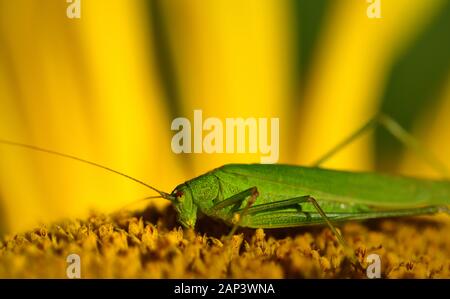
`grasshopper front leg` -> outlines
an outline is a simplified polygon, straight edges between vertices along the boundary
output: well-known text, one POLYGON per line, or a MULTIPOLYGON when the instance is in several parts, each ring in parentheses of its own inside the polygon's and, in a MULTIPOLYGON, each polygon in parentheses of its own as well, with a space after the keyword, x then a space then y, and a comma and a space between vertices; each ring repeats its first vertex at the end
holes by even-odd
POLYGON ((247 213, 250 208, 254 203, 259 195, 259 193, 256 187, 252 187, 230 197, 220 202, 214 206, 211 211, 216 212, 222 209, 236 204, 240 205, 246 198, 250 196, 250 198, 245 208, 235 213, 231 211, 228 220, 232 221, 233 218, 237 217, 238 219, 234 224, 232 229, 227 237, 229 239, 233 235, 239 226, 243 218, 247 213))

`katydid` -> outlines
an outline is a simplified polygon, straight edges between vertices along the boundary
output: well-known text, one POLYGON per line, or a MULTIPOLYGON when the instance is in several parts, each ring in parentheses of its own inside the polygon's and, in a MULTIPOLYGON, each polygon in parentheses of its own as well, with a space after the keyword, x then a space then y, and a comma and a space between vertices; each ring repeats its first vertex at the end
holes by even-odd
POLYGON ((234 233, 238 226, 254 228, 278 228, 325 224, 329 226, 341 244, 345 244, 344 240, 333 224, 337 222, 388 217, 408 216, 441 212, 447 212, 450 204, 450 181, 421 179, 364 172, 354 172, 331 170, 319 168, 319 164, 323 162, 363 133, 376 124, 381 124, 404 143, 416 151, 442 172, 446 170, 430 154, 423 150, 411 136, 389 117, 381 115, 376 117, 327 154, 312 167, 275 164, 228 164, 213 170, 179 185, 170 193, 163 192, 137 179, 102 165, 72 156, 29 145, 3 140, 0 143, 24 147, 73 159, 96 166, 126 177, 151 189, 160 195, 148 198, 160 197, 170 200, 178 213, 178 221, 185 227, 194 228, 198 213, 221 220, 233 227, 230 234, 234 233))

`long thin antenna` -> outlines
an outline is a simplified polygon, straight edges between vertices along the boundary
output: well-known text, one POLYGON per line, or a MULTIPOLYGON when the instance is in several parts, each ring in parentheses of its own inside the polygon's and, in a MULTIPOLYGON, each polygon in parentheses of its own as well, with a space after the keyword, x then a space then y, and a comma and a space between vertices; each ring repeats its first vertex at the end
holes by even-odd
POLYGON ((2 139, 0 139, 0 143, 8 145, 21 147, 50 154, 56 155, 62 157, 78 161, 87 164, 101 168, 108 171, 119 175, 131 180, 144 186, 160 194, 161 197, 167 199, 171 199, 171 195, 155 188, 140 180, 118 171, 103 165, 83 159, 70 155, 51 150, 31 145, 16 142, 2 139))

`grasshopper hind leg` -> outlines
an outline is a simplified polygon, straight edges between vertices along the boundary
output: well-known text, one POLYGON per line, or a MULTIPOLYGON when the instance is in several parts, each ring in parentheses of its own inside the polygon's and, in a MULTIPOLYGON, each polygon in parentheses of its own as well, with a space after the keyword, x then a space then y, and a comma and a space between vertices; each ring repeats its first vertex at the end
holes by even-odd
MULTIPOLYGON (((311 203, 323 220, 331 230, 335 236, 338 242, 344 249, 354 264, 358 264, 352 249, 347 244, 341 234, 332 223, 318 203, 312 196, 303 196, 254 206, 256 199, 259 195, 258 191, 256 187, 252 187, 229 198, 217 204, 213 209, 217 210, 231 205, 240 204, 248 197, 251 196, 245 207, 234 212, 231 212, 230 216, 230 220, 237 216, 237 218, 234 222, 233 227, 227 237, 229 241, 242 222, 247 222, 245 217, 259 214, 265 212, 276 212, 283 208, 294 207, 298 208, 298 205, 302 203, 311 203)), ((261 228, 265 228, 270 227, 269 223, 265 223, 268 225, 262 225, 261 228)), ((248 224, 251 224, 251 220, 249 220, 248 224)))
MULTIPOLYGON (((298 205, 302 203, 311 203, 314 207, 320 216, 323 221, 330 229, 335 236, 338 242, 344 249, 347 255, 351 258, 352 262, 356 265, 358 263, 351 247, 347 245, 342 235, 333 224, 329 218, 314 198, 310 196, 302 196, 298 197, 284 200, 255 206, 242 209, 243 213, 245 209, 246 214, 252 216, 264 213, 270 212, 274 212, 274 218, 277 213, 281 213, 278 218, 282 218, 281 214, 283 214, 282 209, 292 207, 298 208, 298 205)), ((274 224, 270 219, 264 224, 260 225, 260 227, 265 228, 270 228, 274 224)), ((252 226, 251 220, 245 224, 252 226)), ((305 214, 301 212, 299 212, 295 214, 305 214)), ((284 227, 287 227, 291 225, 286 225, 284 227)), ((280 228, 284 226, 281 225, 280 228)), ((307 217, 307 215, 303 215, 307 217)))
POLYGON ((380 113, 374 117, 348 137, 338 144, 311 165, 315 167, 318 167, 327 161, 354 141, 379 125, 385 129, 405 146, 412 150, 436 171, 444 177, 446 178, 450 178, 450 172, 444 164, 432 153, 424 148, 416 138, 408 132, 395 120, 386 114, 380 113))

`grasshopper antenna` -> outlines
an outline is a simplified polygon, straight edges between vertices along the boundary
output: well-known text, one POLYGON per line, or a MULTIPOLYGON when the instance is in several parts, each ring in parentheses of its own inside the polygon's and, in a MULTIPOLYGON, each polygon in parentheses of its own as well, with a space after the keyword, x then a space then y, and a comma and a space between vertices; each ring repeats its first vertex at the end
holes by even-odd
POLYGON ((25 148, 46 153, 78 161, 87 164, 98 167, 110 172, 117 174, 135 182, 144 186, 145 186, 161 195, 156 197, 161 197, 165 199, 172 200, 172 196, 169 194, 159 190, 148 184, 140 180, 118 171, 103 165, 90 161, 70 155, 51 150, 31 145, 16 142, 2 139, 0 139, 0 143, 2 144, 19 147, 25 148))

